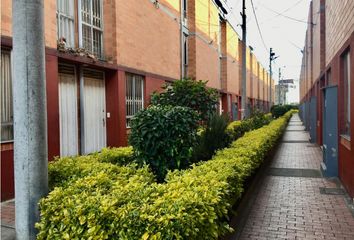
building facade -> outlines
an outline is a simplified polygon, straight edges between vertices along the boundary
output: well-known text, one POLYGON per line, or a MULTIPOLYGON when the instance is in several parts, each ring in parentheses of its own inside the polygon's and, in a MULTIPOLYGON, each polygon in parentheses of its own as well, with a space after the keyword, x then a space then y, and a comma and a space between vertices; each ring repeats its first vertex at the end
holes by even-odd
MULTIPOLYGON (((58 0, 54 1, 44 1, 46 81, 48 133, 48 161, 57 156, 66 156, 91 153, 107 146, 115 147, 127 145, 127 135, 129 131, 129 122, 136 112, 149 105, 151 94, 155 91, 160 91, 163 85, 176 79, 189 78, 208 81, 208 87, 216 89, 220 92, 221 112, 229 114, 232 119, 239 119, 241 102, 241 40, 226 18, 227 12, 219 0, 202 1, 198 0, 117 0, 113 1, 99 0, 58 0)), ((1 146, 1 201, 14 197, 12 93, 11 73, 12 29, 12 0, 1 0, 1 146)), ((251 107, 267 109, 269 99, 267 95, 270 84, 269 75, 248 49, 247 58, 247 96, 251 107)))
POLYGON ((354 195, 354 141, 350 139, 354 132, 354 126, 352 121, 354 109, 354 86, 353 82, 354 76, 354 49, 354 1, 346 0, 341 2, 326 0, 313 0, 310 5, 305 45, 303 52, 302 67, 300 75, 300 81, 301 115, 307 128, 310 132, 311 140, 322 146, 324 158, 321 168, 324 174, 327 176, 339 177, 352 198, 354 195))

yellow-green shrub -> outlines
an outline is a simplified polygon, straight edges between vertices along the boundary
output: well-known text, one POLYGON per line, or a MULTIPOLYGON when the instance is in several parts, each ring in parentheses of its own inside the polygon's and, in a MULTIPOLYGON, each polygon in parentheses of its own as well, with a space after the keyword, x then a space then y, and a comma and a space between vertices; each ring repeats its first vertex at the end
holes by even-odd
POLYGON ((66 188, 57 188, 46 198, 40 202, 41 220, 37 227, 39 231, 38 239, 216 239, 225 233, 231 230, 228 224, 228 212, 231 206, 242 194, 244 181, 259 166, 266 155, 275 145, 282 133, 291 114, 290 112, 259 129, 246 133, 243 137, 232 143, 230 147, 216 153, 212 160, 198 164, 187 170, 170 172, 167 176, 167 182, 163 184, 154 183, 147 170, 128 176, 122 176, 118 173, 114 174, 102 172, 78 180, 66 188))
POLYGON ((85 176, 94 174, 98 172, 104 171, 108 173, 113 171, 117 172, 122 170, 125 171, 130 170, 135 172, 136 166, 134 165, 127 168, 120 168, 117 166, 122 166, 133 162, 133 155, 131 147, 122 147, 120 148, 105 148, 100 152, 89 155, 58 158, 51 162, 50 162, 48 166, 49 184, 50 189, 52 189, 56 186, 61 186, 69 181, 77 179, 85 176), (113 165, 109 163, 115 163, 113 165))
POLYGON ((122 166, 130 163, 134 162, 133 149, 131 146, 129 147, 109 148, 104 148, 100 151, 102 152, 97 153, 97 158, 98 158, 100 162, 107 162, 122 166))

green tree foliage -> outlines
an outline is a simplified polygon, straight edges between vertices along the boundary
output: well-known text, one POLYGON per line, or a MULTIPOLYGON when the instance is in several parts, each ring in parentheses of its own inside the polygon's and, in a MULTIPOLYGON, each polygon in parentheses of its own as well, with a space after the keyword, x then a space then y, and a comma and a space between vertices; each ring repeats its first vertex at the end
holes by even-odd
POLYGON ((295 110, 299 108, 298 107, 297 105, 273 105, 271 109, 271 112, 274 118, 280 118, 278 117, 282 116, 289 111, 293 109, 295 110))
POLYGON ((162 182, 168 170, 178 169, 182 169, 189 166, 194 144, 196 143, 198 117, 195 111, 187 107, 173 106, 151 106, 146 109, 141 111, 136 114, 131 123, 131 132, 129 140, 133 147, 136 160, 141 163, 148 163, 156 175, 158 180, 162 182))
POLYGON ((165 105, 189 107, 197 112, 201 120, 206 121, 216 111, 216 107, 218 103, 219 95, 217 91, 206 86, 207 81, 196 81, 188 79, 183 80, 179 80, 175 81, 170 85, 165 85, 163 88, 165 91, 161 93, 154 93, 152 96, 152 101, 151 101, 153 105, 165 105))
POLYGON ((230 136, 226 133, 226 129, 228 125, 229 120, 227 116, 223 115, 213 114, 207 123, 206 128, 202 131, 198 137, 198 142, 195 148, 193 158, 195 162, 202 161, 210 160, 217 150, 227 147, 231 141, 230 136))

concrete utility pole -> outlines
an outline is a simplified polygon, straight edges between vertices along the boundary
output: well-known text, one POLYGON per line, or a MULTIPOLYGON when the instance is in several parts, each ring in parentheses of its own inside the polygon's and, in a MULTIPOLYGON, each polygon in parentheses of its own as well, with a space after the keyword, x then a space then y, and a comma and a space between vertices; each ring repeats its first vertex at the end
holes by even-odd
POLYGON ((16 239, 21 240, 36 239, 36 233, 34 225, 39 219, 38 203, 39 199, 46 195, 48 190, 47 155, 47 126, 46 103, 45 66, 44 29, 43 10, 43 0, 13 0, 13 77, 14 119, 14 144, 15 178, 15 203, 16 225, 16 239))
POLYGON ((272 105, 272 77, 273 73, 272 72, 272 61, 273 61, 277 58, 279 57, 275 57, 275 53, 274 53, 272 48, 270 48, 270 54, 269 58, 270 62, 269 69, 270 69, 270 73, 269 90, 269 110, 271 109, 272 105))
POLYGON ((281 68, 279 68, 279 76, 278 91, 278 103, 280 106, 281 103, 281 99, 280 101, 281 97, 282 86, 281 83, 281 68))
POLYGON ((247 40, 247 36, 246 15, 246 11, 245 0, 243 0, 243 7, 241 15, 242 17, 242 42, 243 40, 242 49, 242 91, 241 95, 242 99, 241 104, 241 119, 247 118, 246 114, 247 100, 247 92, 246 85, 247 87, 246 76, 246 54, 247 40))

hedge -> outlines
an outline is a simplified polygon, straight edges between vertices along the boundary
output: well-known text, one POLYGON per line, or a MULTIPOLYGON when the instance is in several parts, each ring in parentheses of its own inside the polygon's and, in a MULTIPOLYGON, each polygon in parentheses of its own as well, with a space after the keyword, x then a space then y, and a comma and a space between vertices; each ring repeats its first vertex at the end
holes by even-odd
POLYGON ((102 171, 109 173, 112 172, 128 172, 132 171, 133 172, 136 170, 137 166, 133 164, 128 167, 119 167, 133 162, 132 147, 123 147, 119 148, 104 148, 101 152, 90 155, 69 157, 58 158, 53 161, 49 163, 48 167, 49 183, 49 188, 52 189, 57 186, 62 186, 66 184, 71 181, 76 180, 85 176, 92 175, 102 171))
POLYGON ((244 135, 246 132, 257 129, 265 125, 269 124, 272 120, 272 116, 269 112, 268 114, 258 114, 248 119, 236 121, 231 122, 228 126, 226 130, 227 134, 229 135, 232 140, 236 140, 244 135))
POLYGON ((129 177, 105 172, 101 172, 77 180, 65 188, 57 188, 40 202, 41 220, 36 226, 39 230, 38 239, 215 239, 232 230, 228 224, 228 213, 232 205, 242 194, 244 180, 254 172, 259 166, 268 152, 273 148, 281 135, 292 113, 290 112, 259 129, 246 133, 243 137, 232 143, 230 148, 223 149, 216 153, 212 160, 194 165, 191 169, 180 171, 169 172, 166 183, 160 184, 154 182, 149 172, 144 170, 129 177))

